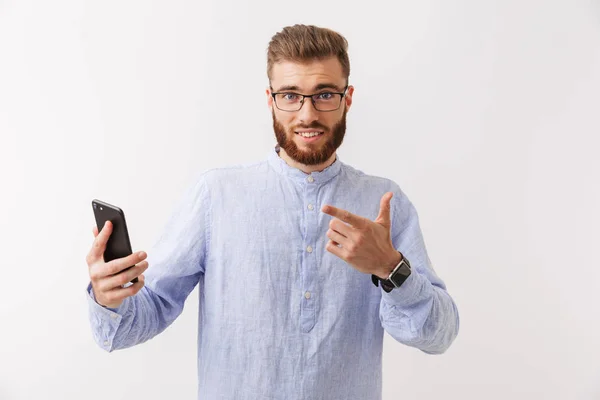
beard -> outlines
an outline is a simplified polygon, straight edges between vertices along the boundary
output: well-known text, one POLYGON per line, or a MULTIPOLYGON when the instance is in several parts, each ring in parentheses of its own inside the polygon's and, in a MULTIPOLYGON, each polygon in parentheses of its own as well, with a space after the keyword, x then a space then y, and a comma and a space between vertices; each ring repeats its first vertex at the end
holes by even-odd
POLYGON ((273 127, 277 141, 279 145, 291 159, 305 165, 318 165, 327 161, 342 143, 345 135, 346 127, 346 117, 347 111, 345 108, 342 117, 331 129, 315 121, 309 125, 299 125, 289 129, 287 132, 283 125, 276 119, 274 110, 272 111, 273 123, 273 127), (315 129, 323 131, 323 137, 318 144, 307 144, 308 150, 300 150, 294 141, 295 129, 315 129))

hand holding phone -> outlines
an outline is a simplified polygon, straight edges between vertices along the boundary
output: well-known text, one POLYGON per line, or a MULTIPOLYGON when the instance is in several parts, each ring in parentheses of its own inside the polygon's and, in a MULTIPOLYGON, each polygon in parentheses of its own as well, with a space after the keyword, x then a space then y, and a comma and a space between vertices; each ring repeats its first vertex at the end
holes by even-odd
POLYGON ((95 199, 93 203, 96 225, 93 229, 95 239, 91 249, 86 258, 92 285, 97 303, 106 307, 117 308, 125 298, 135 295, 144 285, 144 278, 142 274, 148 267, 147 254, 143 252, 132 253, 124 215, 121 209, 95 199), (130 286, 124 287, 128 282, 133 282, 130 286))

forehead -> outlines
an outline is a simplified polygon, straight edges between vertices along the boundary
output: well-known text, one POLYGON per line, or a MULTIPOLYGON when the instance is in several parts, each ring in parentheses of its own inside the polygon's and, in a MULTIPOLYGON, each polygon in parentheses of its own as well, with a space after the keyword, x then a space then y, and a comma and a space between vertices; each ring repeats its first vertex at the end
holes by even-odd
POLYGON ((275 91, 285 88, 295 87, 300 91, 308 92, 326 84, 333 85, 340 90, 344 89, 345 83, 341 64, 336 57, 331 57, 323 60, 312 60, 305 62, 284 61, 273 64, 271 75, 271 85, 275 91))

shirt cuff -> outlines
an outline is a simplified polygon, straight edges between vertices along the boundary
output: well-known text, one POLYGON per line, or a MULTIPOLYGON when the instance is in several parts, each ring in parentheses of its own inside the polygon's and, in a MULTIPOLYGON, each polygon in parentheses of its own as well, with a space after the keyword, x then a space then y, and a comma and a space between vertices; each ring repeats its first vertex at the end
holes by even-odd
POLYGON ((390 306, 399 309, 405 314, 410 316, 413 310, 412 305, 416 303, 423 294, 424 285, 427 283, 427 279, 413 268, 410 275, 399 288, 395 288, 388 293, 381 287, 382 296, 382 300, 390 306))
POLYGON ((124 314, 127 310, 128 306, 128 301, 124 301, 118 308, 112 308, 104 307, 97 303, 90 283, 86 290, 88 301, 89 317, 94 338, 98 345, 108 351, 113 350, 113 340, 124 314))

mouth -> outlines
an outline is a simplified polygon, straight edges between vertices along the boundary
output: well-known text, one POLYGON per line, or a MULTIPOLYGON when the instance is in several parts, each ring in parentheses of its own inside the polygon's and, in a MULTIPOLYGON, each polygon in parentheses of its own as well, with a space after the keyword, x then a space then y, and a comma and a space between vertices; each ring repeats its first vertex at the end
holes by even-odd
POLYGON ((296 131, 295 134, 301 138, 304 142, 311 143, 317 141, 323 136, 324 132, 322 131, 313 130, 311 131, 296 131))

